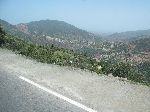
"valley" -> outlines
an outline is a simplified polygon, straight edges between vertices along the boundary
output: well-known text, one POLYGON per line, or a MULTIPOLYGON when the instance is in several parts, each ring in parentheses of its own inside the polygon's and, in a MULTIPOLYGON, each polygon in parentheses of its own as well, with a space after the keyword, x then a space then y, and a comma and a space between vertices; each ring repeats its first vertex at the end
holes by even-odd
POLYGON ((0 0, 0 112, 150 112, 150 12, 150 0, 43 0, 0 0))

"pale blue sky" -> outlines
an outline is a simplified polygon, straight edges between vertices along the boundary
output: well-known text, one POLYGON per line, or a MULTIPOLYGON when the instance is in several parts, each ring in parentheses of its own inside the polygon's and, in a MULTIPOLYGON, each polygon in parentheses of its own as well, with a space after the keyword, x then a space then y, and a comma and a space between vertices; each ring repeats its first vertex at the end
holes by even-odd
POLYGON ((14 24, 33 21, 38 20, 48 19, 55 20, 60 20, 65 21, 78 27, 89 31, 102 32, 120 32, 124 31, 135 30, 150 29, 150 0, 0 0, 0 18, 14 24))

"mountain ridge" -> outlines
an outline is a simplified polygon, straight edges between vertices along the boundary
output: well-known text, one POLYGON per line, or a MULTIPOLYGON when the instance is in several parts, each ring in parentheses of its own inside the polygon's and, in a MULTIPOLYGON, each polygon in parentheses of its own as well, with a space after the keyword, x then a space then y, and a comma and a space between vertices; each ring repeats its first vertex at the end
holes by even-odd
POLYGON ((74 26, 63 21, 53 20, 46 20, 34 21, 27 23, 21 23, 16 25, 12 25, 7 22, 3 20, 0 20, 1 25, 3 26, 4 30, 8 31, 9 33, 15 35, 15 36, 19 36, 24 39, 30 41, 34 43, 47 45, 48 44, 54 44, 58 46, 64 47, 68 47, 73 49, 75 48, 79 48, 83 46, 87 46, 95 43, 95 38, 98 38, 98 36, 84 30, 78 28, 74 26))
POLYGON ((139 39, 144 37, 145 38, 149 38, 150 36, 150 29, 146 29, 148 30, 143 30, 129 31, 117 33, 114 33, 110 35, 104 37, 106 38, 103 39, 114 41, 131 41, 135 39, 139 39))

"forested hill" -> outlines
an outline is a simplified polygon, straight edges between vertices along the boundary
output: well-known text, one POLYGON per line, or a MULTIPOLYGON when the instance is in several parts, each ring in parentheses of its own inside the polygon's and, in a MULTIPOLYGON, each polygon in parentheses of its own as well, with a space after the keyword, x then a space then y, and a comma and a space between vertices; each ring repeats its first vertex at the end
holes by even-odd
POLYGON ((142 38, 131 42, 131 45, 135 46, 134 47, 135 52, 136 51, 143 52, 150 52, 150 37, 148 38, 142 38))
POLYGON ((0 19, 0 23, 4 29, 5 30, 11 34, 12 34, 21 38, 23 38, 37 44, 52 44, 52 43, 61 47, 74 48, 80 48, 84 46, 88 46, 95 43, 95 39, 98 38, 98 37, 93 34, 88 32, 84 30, 82 30, 74 26, 63 21, 53 20, 45 20, 35 21, 27 23, 21 23, 16 25, 12 25, 5 21, 1 20, 0 19))
POLYGON ((28 29, 29 33, 33 34, 34 35, 40 36, 43 35, 55 37, 64 38, 71 38, 79 40, 84 40, 84 39, 88 40, 92 39, 91 36, 92 38, 92 34, 83 30, 80 29, 74 26, 63 21, 53 20, 39 20, 41 21, 36 21, 28 23, 26 25, 28 29))

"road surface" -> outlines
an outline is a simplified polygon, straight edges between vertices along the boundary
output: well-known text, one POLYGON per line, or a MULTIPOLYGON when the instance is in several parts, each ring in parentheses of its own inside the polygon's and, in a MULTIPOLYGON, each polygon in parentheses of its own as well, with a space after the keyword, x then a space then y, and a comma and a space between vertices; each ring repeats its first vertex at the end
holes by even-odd
POLYGON ((48 92, 43 91, 40 89, 22 80, 18 77, 19 74, 15 75, 17 74, 7 72, 0 67, 0 112, 82 112, 86 111, 69 103, 57 97, 47 93, 48 92))

